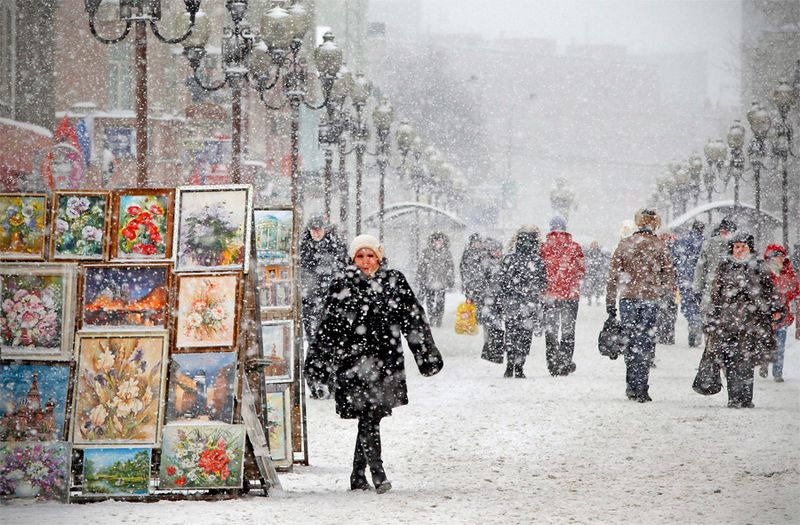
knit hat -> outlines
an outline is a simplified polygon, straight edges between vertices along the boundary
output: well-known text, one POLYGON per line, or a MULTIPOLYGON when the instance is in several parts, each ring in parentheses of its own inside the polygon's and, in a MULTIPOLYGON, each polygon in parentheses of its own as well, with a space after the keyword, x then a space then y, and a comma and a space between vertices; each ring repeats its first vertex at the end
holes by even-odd
POLYGON ((659 227, 661 222, 660 218, 655 210, 647 208, 642 208, 635 214, 635 223, 638 228, 647 228, 654 231, 659 227))
POLYGON ((367 234, 363 234, 355 237, 350 244, 348 252, 350 259, 353 260, 358 251, 364 248, 370 249, 377 255, 379 260, 383 260, 384 256, 384 247, 374 236, 367 234))
POLYGON ((320 229, 325 227, 325 217, 322 213, 318 213, 311 216, 308 222, 308 229, 320 229))
POLYGON ((718 230, 725 230, 729 232, 735 232, 737 229, 737 225, 734 220, 729 217, 724 217, 721 221, 718 227, 718 230))
POLYGON ((764 254, 764 259, 769 259, 778 255, 787 256, 787 250, 781 245, 775 244, 771 244, 766 247, 764 254))
POLYGON ((550 231, 566 231, 566 220, 562 217, 558 216, 554 216, 550 221, 550 231))
POLYGON ((747 245, 751 253, 755 253, 755 243, 753 235, 744 231, 737 232, 728 239, 729 249, 729 253, 732 253, 734 244, 742 243, 747 245))

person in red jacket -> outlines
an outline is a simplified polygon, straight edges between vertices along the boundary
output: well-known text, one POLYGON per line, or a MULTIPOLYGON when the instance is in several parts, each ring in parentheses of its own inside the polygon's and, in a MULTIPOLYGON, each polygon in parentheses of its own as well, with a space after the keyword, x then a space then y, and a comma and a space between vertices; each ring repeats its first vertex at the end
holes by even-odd
POLYGON ((568 375, 576 370, 576 364, 572 361, 575 343, 575 327, 580 295, 580 284, 585 272, 584 256, 580 247, 566 230, 566 221, 561 217, 556 216, 550 222, 550 230, 540 251, 546 270, 547 286, 544 295, 544 319, 547 367, 552 376, 568 375))
MULTIPOLYGON (((788 328, 792 323, 794 319, 791 312, 791 302, 800 295, 800 284, 789 259, 787 251, 783 246, 775 244, 769 244, 765 250, 764 257, 769 270, 771 279, 776 289, 780 294, 782 302, 785 303, 785 316, 774 325, 777 344, 777 349, 772 368, 773 377, 776 382, 783 382, 783 373, 784 353, 788 328)), ((760 377, 768 377, 768 364, 762 364, 760 370, 760 377)))

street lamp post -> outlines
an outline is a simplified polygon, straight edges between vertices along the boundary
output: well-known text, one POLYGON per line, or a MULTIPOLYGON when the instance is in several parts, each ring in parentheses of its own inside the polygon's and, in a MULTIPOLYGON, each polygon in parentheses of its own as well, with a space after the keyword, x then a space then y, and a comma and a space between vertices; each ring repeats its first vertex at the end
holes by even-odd
POLYGON ((384 242, 385 225, 384 223, 385 215, 385 182, 386 170, 389 160, 389 136, 390 130, 394 117, 394 111, 386 98, 383 98, 379 104, 373 111, 373 120, 377 134, 377 150, 376 154, 379 171, 379 194, 378 198, 379 210, 378 214, 379 222, 379 241, 384 242))
POLYGON ((754 179, 754 195, 755 207, 757 211, 761 211, 761 190, 760 181, 761 171, 764 166, 764 160, 767 154, 766 143, 766 139, 771 127, 771 119, 768 110, 758 103, 754 101, 750 109, 747 113, 747 117, 753 136, 748 147, 748 154, 753 171, 754 179))
POLYGON ((745 160, 742 150, 745 140, 745 129, 739 120, 735 120, 729 129, 727 135, 727 141, 730 148, 731 155, 725 179, 726 184, 731 176, 734 180, 734 210, 740 206, 740 182, 743 176, 745 160))
MULTIPOLYGON (((727 155, 727 148, 721 139, 709 139, 704 147, 704 154, 706 158, 707 168, 703 176, 703 181, 707 194, 708 203, 711 203, 713 194, 716 190, 715 184, 718 174, 722 171, 727 155)), ((710 209, 708 212, 708 220, 710 225, 712 219, 712 214, 710 209)))
POLYGON ((134 35, 135 57, 134 61, 135 81, 136 173, 136 184, 139 188, 148 186, 148 168, 147 164, 148 144, 147 114, 148 110, 147 89, 147 29, 148 22, 156 38, 164 43, 173 44, 184 42, 195 31, 196 22, 200 22, 201 17, 197 17, 200 7, 200 0, 184 0, 185 14, 189 20, 188 28, 184 34, 176 38, 166 38, 159 32, 157 24, 161 19, 161 0, 120 0, 114 3, 101 0, 84 0, 85 9, 89 16, 89 27, 92 34, 97 40, 105 44, 115 44, 125 39, 134 25, 134 35), (122 33, 112 38, 106 38, 97 32, 96 21, 112 22, 119 21, 126 23, 122 33), (117 4, 119 11, 117 15, 117 4))
POLYGON ((774 124, 775 134, 773 144, 773 152, 779 161, 782 175, 782 237, 783 245, 788 248, 789 240, 788 218, 789 212, 788 162, 788 158, 792 151, 792 141, 793 129, 787 118, 790 110, 795 102, 797 94, 786 79, 781 79, 773 94, 773 100, 780 116, 780 121, 774 124))
POLYGON ((690 192, 693 199, 693 204, 696 208, 698 204, 702 181, 701 180, 703 169, 703 159, 696 153, 692 153, 688 160, 687 168, 689 175, 690 192))
POLYGON ((355 234, 360 236, 362 229, 362 194, 365 156, 369 131, 364 116, 364 108, 369 98, 372 88, 371 84, 360 71, 353 81, 350 92, 351 99, 356 111, 356 120, 352 127, 353 140, 356 157, 356 163, 355 214, 355 234))

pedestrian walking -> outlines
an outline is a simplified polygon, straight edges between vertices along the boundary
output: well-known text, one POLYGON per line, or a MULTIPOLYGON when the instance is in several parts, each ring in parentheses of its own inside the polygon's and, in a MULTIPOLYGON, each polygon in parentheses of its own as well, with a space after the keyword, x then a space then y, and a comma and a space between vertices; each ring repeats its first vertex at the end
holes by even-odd
POLYGON ((552 376, 564 376, 577 370, 573 359, 575 340, 575 328, 580 299, 580 284, 585 272, 584 256, 580 247, 566 230, 566 221, 561 217, 554 217, 550 222, 550 231, 547 235, 540 252, 545 267, 547 286, 544 293, 543 312, 547 367, 552 376))
POLYGON ((504 358, 504 330, 501 306, 500 289, 500 274, 502 266, 503 252, 502 242, 487 237, 483 242, 485 254, 482 260, 481 278, 478 284, 476 308, 479 322, 484 328, 484 343, 481 357, 494 363, 502 363, 504 358))
POLYGON ((400 335, 404 337, 422 375, 430 376, 439 372, 443 365, 442 357, 436 346, 423 310, 405 276, 399 271, 387 267, 383 246, 372 235, 359 235, 351 242, 348 253, 353 264, 347 267, 343 276, 333 281, 326 297, 323 317, 306 359, 304 372, 318 382, 328 382, 334 376, 336 410, 341 418, 359 420, 350 484, 351 490, 370 490, 365 471, 369 467, 374 487, 379 494, 392 489, 383 467, 380 420, 391 415, 393 409, 408 403, 403 349, 400 335))
POLYGON ((693 286, 694 292, 701 298, 700 308, 704 316, 710 307, 711 293, 711 286, 714 282, 717 268, 722 260, 728 257, 729 252, 728 239, 737 229, 737 225, 731 218, 725 217, 721 221, 710 238, 705 240, 695 269, 693 286))
POLYGON ((773 324, 781 321, 784 316, 783 309, 785 305, 781 300, 764 263, 755 254, 753 235, 743 232, 738 232, 729 238, 729 254, 719 263, 710 294, 710 305, 706 315, 705 326, 707 341, 707 350, 713 358, 720 362, 726 376, 728 395, 728 408, 752 408, 754 367, 773 359, 776 348, 776 341, 773 324))
POLYGON ((588 249, 585 253, 585 263, 586 269, 584 278, 583 291, 588 300, 588 305, 591 306, 594 298, 595 304, 601 304, 601 298, 604 294, 610 256, 604 252, 597 241, 592 241, 588 249))
MULTIPOLYGON (((333 226, 326 223, 324 215, 315 213, 309 220, 300 240, 299 251, 299 262, 301 277, 301 292, 302 320, 306 340, 312 342, 323 312, 325 298, 332 280, 341 275, 348 263, 346 246, 339 238, 333 226)), ((320 398, 324 396, 323 385, 309 384, 311 398, 320 398)))
POLYGON ((654 330, 657 318, 658 302, 665 290, 674 290, 674 269, 665 244, 654 233, 661 223, 656 211, 649 209, 640 209, 635 216, 635 223, 638 229, 631 235, 622 239, 613 253, 607 282, 606 307, 609 317, 616 317, 618 294, 620 321, 629 340, 624 355, 626 366, 626 396, 641 403, 652 401, 649 392, 649 369, 655 350, 654 330))
MULTIPOLYGON (((784 311, 785 315, 782 320, 774 324, 776 343, 776 350, 772 367, 772 374, 775 382, 783 382, 783 371, 784 357, 788 328, 794 320, 791 310, 793 300, 800 296, 800 283, 789 259, 787 250, 783 246, 775 244, 769 244, 765 250, 764 257, 770 277, 775 288, 785 306, 784 311)), ((768 364, 762 364, 760 368, 761 377, 768 377, 768 364)))
POLYGON ((504 377, 524 378, 524 364, 529 353, 534 332, 541 333, 541 295, 547 284, 545 266, 539 254, 539 244, 538 231, 527 230, 517 231, 514 251, 503 258, 499 277, 500 287, 499 294, 505 331, 505 345, 507 364, 504 377))
POLYGON ((687 232, 679 236, 673 245, 673 260, 676 271, 676 279, 680 297, 680 309, 687 321, 689 329, 688 342, 690 347, 700 346, 702 342, 702 317, 700 311, 700 297, 695 293, 693 285, 695 272, 702 248, 704 239, 704 223, 695 220, 687 232))
MULTIPOLYGON (((664 290, 658 304, 658 312, 656 330, 656 340, 658 344, 672 345, 675 344, 675 327, 677 320, 678 307, 675 296, 675 289, 664 290)), ((668 231, 663 231, 658 236, 665 244, 674 268, 675 266, 674 243, 676 239, 675 235, 668 231)), ((655 358, 651 362, 651 367, 655 367, 655 358)))
POLYGON ((442 232, 434 232, 429 236, 426 247, 422 253, 418 267, 417 279, 420 289, 420 293, 432 326, 437 327, 442 326, 446 292, 454 286, 455 281, 453 256, 450 249, 449 237, 442 232))
POLYGON ((483 267, 482 262, 486 252, 479 234, 474 233, 469 236, 467 244, 463 252, 460 260, 459 267, 462 285, 462 290, 467 300, 477 303, 476 296, 482 280, 483 267))

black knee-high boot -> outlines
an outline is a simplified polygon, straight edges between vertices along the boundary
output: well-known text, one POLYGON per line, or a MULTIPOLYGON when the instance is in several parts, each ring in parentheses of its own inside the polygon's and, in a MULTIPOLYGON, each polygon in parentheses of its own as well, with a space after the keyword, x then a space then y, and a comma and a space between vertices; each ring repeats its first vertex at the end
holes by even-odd
POLYGON ((376 418, 369 416, 359 418, 359 438, 366 456, 366 460, 369 466, 375 488, 378 493, 384 493, 391 489, 391 484, 387 479, 383 466, 381 455, 380 418, 376 418))
POLYGON ((353 470, 350 477, 351 490, 368 490, 370 486, 365 475, 365 471, 367 464, 367 460, 365 452, 360 439, 360 434, 357 436, 353 461, 353 470))

